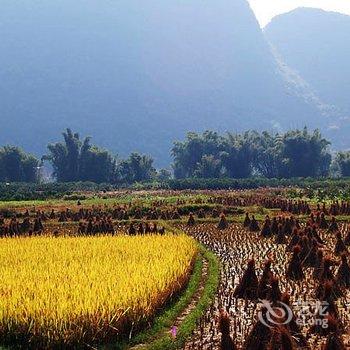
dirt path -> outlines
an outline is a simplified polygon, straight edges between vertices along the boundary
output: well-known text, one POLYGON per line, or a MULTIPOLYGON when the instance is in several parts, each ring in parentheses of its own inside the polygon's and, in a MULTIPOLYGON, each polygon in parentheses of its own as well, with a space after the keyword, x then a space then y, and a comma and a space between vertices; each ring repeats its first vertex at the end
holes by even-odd
MULTIPOLYGON (((197 290, 194 294, 190 302, 187 306, 176 319, 174 323, 174 327, 179 328, 181 324, 187 316, 188 315, 194 310, 198 303, 203 293, 204 288, 206 283, 208 270, 208 261, 203 257, 202 256, 203 261, 203 265, 202 269, 201 278, 198 289, 197 290)), ((139 344, 129 349, 130 350, 143 350, 148 348, 149 344, 139 344)), ((157 338, 152 341, 159 339, 167 335, 167 333, 171 331, 169 330, 167 331, 159 334, 157 338)))
POLYGON ((179 315, 174 323, 174 326, 178 328, 186 317, 189 314, 194 310, 198 303, 203 293, 203 292, 207 278, 208 270, 208 262, 204 257, 203 260, 203 265, 200 284, 190 303, 183 312, 179 315))

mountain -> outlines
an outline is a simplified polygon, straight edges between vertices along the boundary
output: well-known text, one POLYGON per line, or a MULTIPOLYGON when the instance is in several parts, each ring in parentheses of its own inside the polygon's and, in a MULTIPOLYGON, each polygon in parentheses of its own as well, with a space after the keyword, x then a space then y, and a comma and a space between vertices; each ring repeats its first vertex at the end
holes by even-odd
POLYGON ((250 128, 266 129, 326 125, 326 121, 317 105, 300 94, 285 78, 246 0, 168 0, 115 0, 50 0, 2 0, 0 15, 0 115, 1 121, 0 144, 18 144, 35 153, 42 155, 48 142, 58 141, 60 132, 66 127, 93 136, 94 142, 122 155, 135 150, 152 154, 160 166, 168 165, 172 141, 183 137, 187 131, 209 129, 238 131, 250 128))
POLYGON ((349 128, 350 106, 349 92, 350 80, 350 43, 349 39, 350 33, 350 16, 334 12, 329 12, 312 8, 299 8, 288 13, 275 17, 267 26, 264 31, 266 37, 286 65, 299 74, 322 101, 337 108, 343 117, 333 121, 334 128, 349 128))

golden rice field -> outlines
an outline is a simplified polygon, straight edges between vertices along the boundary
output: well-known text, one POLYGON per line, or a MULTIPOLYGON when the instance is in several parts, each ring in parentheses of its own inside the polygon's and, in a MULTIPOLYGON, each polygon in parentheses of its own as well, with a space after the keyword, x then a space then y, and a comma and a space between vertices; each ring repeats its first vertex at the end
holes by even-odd
POLYGON ((127 236, 69 237, 54 238, 48 237, 20 238, 5 238, 0 240, 0 337, 10 342, 17 341, 30 342, 39 347, 50 347, 54 345, 83 344, 91 344, 97 341, 110 341, 153 316, 157 309, 164 304, 171 295, 179 291, 187 281, 192 268, 197 250, 196 242, 190 237, 183 235, 150 235, 133 237, 127 236))

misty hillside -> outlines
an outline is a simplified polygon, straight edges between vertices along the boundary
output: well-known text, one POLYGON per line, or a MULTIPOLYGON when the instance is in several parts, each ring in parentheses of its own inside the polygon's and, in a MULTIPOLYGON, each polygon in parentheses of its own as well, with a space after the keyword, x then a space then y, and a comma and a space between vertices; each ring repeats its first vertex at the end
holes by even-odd
POLYGON ((1 121, 0 144, 18 144, 37 154, 44 152, 47 142, 58 140, 63 129, 69 127, 84 134, 92 135, 95 142, 123 155, 134 150, 152 154, 160 165, 168 164, 172 140, 182 138, 188 130, 200 131, 208 128, 233 131, 251 128, 284 128, 320 125, 325 126, 325 122, 317 107, 296 94, 281 75, 269 46, 246 0, 219 0, 215 1, 151 0, 144 1, 128 0, 113 1, 103 0, 86 1, 2 0, 0 15, 0 115, 1 121))
POLYGON ((349 97, 350 75, 350 43, 349 39, 350 35, 350 16, 345 15, 333 12, 327 12, 319 9, 305 8, 300 8, 291 12, 275 17, 272 21, 265 29, 265 35, 281 56, 286 64, 295 70, 307 81, 322 100, 339 108, 346 116, 350 116, 350 101, 349 97))

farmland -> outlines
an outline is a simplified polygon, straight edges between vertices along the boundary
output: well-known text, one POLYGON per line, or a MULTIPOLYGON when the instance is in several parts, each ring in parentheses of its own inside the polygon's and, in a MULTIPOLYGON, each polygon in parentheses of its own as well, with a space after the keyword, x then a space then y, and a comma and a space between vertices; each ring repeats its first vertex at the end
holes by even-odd
POLYGON ((324 192, 324 198, 311 197, 309 189, 297 188, 261 188, 251 190, 181 191, 159 190, 149 191, 107 192, 101 197, 65 201, 55 200, 34 203, 18 202, 16 206, 2 203, 0 225, 0 273, 3 283, 1 305, 1 337, 6 344, 36 345, 45 348, 56 346, 100 347, 109 344, 119 349, 244 349, 350 349, 349 327, 350 323, 350 269, 348 264, 350 240, 350 203, 329 197, 324 192), (320 312, 319 305, 326 306, 324 312, 320 312))
POLYGON ((141 237, 120 236, 82 237, 77 238, 67 237, 58 238, 46 237, 24 238, 6 238, 1 241, 0 256, 0 273, 2 281, 0 307, 2 311, 0 320, 1 338, 9 341, 27 337, 27 341, 38 346, 69 345, 80 343, 90 344, 100 340, 110 339, 124 332, 130 331, 131 324, 139 324, 148 320, 159 306, 165 302, 171 294, 178 292, 186 282, 192 268, 197 249, 193 240, 186 236, 175 236, 171 235, 159 236, 150 235, 141 237))

